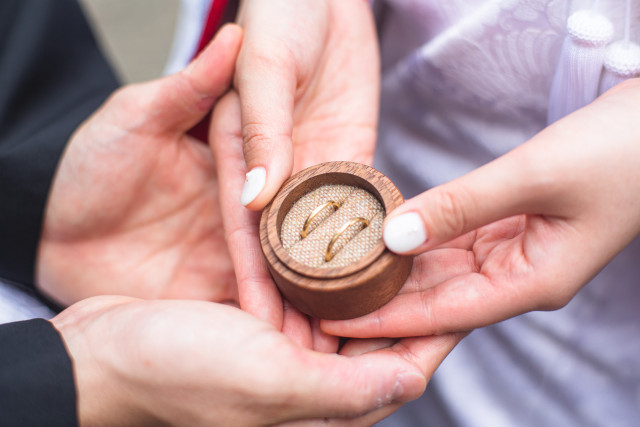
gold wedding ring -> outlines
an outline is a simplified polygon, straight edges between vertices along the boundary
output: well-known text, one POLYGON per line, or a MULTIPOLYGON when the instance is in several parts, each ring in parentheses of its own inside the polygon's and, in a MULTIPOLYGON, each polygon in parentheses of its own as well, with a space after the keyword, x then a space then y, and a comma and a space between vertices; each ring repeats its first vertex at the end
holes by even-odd
POLYGON ((305 222, 302 230, 300 235, 303 240, 306 236, 307 238, 309 228, 311 223, 316 216, 327 207, 334 206, 337 210, 340 206, 340 204, 332 200, 330 200, 325 203, 315 208, 308 217, 305 222))
POLYGON ((343 233, 351 226, 355 224, 360 223, 364 224, 363 229, 370 225, 367 219, 360 217, 354 217, 346 223, 342 225, 338 231, 334 235, 330 241, 327 247, 325 255, 325 261, 328 262, 333 258, 332 251, 334 245, 343 233))

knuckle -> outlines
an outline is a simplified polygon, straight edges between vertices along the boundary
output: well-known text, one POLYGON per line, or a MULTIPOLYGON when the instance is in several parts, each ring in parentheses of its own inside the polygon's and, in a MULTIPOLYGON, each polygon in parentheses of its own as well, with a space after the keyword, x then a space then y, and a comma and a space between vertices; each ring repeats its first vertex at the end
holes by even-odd
POLYGON ((282 48, 273 49, 274 45, 267 40, 263 40, 260 42, 254 43, 240 56, 239 61, 238 73, 240 78, 249 77, 247 73, 249 70, 253 72, 259 72, 262 70, 276 70, 280 72, 291 69, 295 66, 296 60, 295 56, 291 50, 277 41, 275 45, 282 48))
POLYGON ((269 140, 269 133, 267 129, 269 127, 265 124, 261 123, 245 123, 242 127, 243 142, 245 146, 259 146, 263 144, 269 140))
POLYGON ((440 332, 439 327, 437 323, 437 318, 434 314, 434 309, 435 289, 431 288, 426 290, 419 293, 420 297, 420 305, 422 312, 422 318, 424 322, 423 329, 431 331, 436 334, 440 332))
POLYGON ((270 137, 265 131, 265 126, 261 124, 253 123, 243 125, 242 131, 243 141, 243 151, 245 158, 249 161, 257 159, 267 154, 270 148, 270 137))
POLYGON ((243 151, 245 158, 248 162, 262 158, 271 154, 274 149, 274 145, 277 145, 282 140, 290 139, 290 135, 273 130, 268 125, 261 123, 247 123, 242 126, 243 146, 243 151))
POLYGON ((470 223, 467 213, 468 209, 468 205, 471 199, 466 193, 462 187, 458 186, 451 189, 440 189, 436 194, 435 204, 438 208, 434 213, 435 219, 440 229, 435 231, 446 234, 450 236, 457 236, 462 234, 469 229, 470 223))

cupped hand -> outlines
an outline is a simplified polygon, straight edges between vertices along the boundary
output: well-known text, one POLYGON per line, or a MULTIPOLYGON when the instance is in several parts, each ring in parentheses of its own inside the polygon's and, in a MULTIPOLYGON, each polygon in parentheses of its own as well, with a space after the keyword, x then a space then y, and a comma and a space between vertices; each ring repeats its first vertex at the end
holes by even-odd
POLYGON ((242 426, 267 425, 306 420, 310 424, 340 424, 370 425, 387 415, 403 403, 420 395, 432 373, 462 336, 456 335, 407 340, 389 347, 388 343, 370 343, 353 347, 344 355, 319 353, 298 346, 270 325, 234 307, 202 301, 141 300, 125 297, 94 297, 73 305, 51 321, 60 332, 73 361, 78 398, 78 412, 81 425, 227 425, 242 426))
POLYGON ((209 148, 186 135, 187 130, 204 117, 218 99, 229 87, 242 36, 241 28, 231 25, 223 29, 203 53, 183 72, 156 81, 122 88, 79 128, 70 141, 57 171, 48 202, 37 264, 37 281, 40 288, 57 302, 68 304, 93 295, 118 294, 147 298, 173 297, 215 300, 235 299, 236 291, 233 270, 222 231, 217 173, 209 148))
POLYGON ((553 310, 565 306, 576 293, 640 232, 640 130, 634 113, 640 100, 640 80, 635 79, 619 85, 586 107, 555 123, 515 150, 463 177, 428 191, 408 201, 390 215, 385 224, 384 237, 387 246, 396 252, 419 253, 410 278, 399 295, 378 311, 358 319, 341 322, 323 322, 322 329, 328 333, 357 337, 422 335, 469 329, 491 324, 533 310, 553 310))

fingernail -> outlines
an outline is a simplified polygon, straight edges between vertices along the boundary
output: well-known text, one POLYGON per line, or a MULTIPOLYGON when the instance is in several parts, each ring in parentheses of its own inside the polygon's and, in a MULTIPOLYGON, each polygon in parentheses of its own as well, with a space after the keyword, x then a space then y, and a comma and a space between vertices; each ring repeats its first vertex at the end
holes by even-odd
POLYGON ((266 169, 263 167, 256 167, 247 173, 241 196, 241 204, 245 206, 252 202, 264 188, 266 180, 266 169))
POLYGON ((417 372, 401 373, 397 376, 395 387, 392 394, 390 402, 398 402, 407 401, 416 398, 423 392, 427 382, 425 376, 417 372))
POLYGON ((409 212, 393 218, 388 221, 384 229, 383 236, 384 241, 387 247, 393 252, 402 253, 410 251, 420 246, 425 242, 427 237, 423 222, 420 216, 414 212, 409 212))

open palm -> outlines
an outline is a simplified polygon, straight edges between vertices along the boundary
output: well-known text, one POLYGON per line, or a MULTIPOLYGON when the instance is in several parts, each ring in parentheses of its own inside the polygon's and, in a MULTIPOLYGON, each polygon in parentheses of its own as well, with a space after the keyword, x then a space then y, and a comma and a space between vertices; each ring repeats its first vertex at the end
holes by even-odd
POLYGON ((205 115, 216 99, 227 89, 240 39, 238 27, 228 30, 184 72, 154 82, 122 88, 74 134, 63 157, 50 194, 38 259, 37 280, 41 289, 59 302, 67 304, 92 295, 117 294, 148 298, 173 297, 216 300, 233 299, 236 291, 233 271, 222 232, 215 164, 208 147, 185 135, 186 131, 205 115))
POLYGON ((73 305, 51 320, 61 334, 73 360, 78 399, 78 412, 81 425, 190 425, 201 426, 314 425, 335 426, 372 425, 406 402, 419 396, 436 368, 461 338, 459 334, 403 340, 403 344, 384 348, 352 346, 339 355, 314 352, 298 346, 272 326, 234 307, 201 301, 143 300, 114 296, 102 296, 88 299, 73 305))

